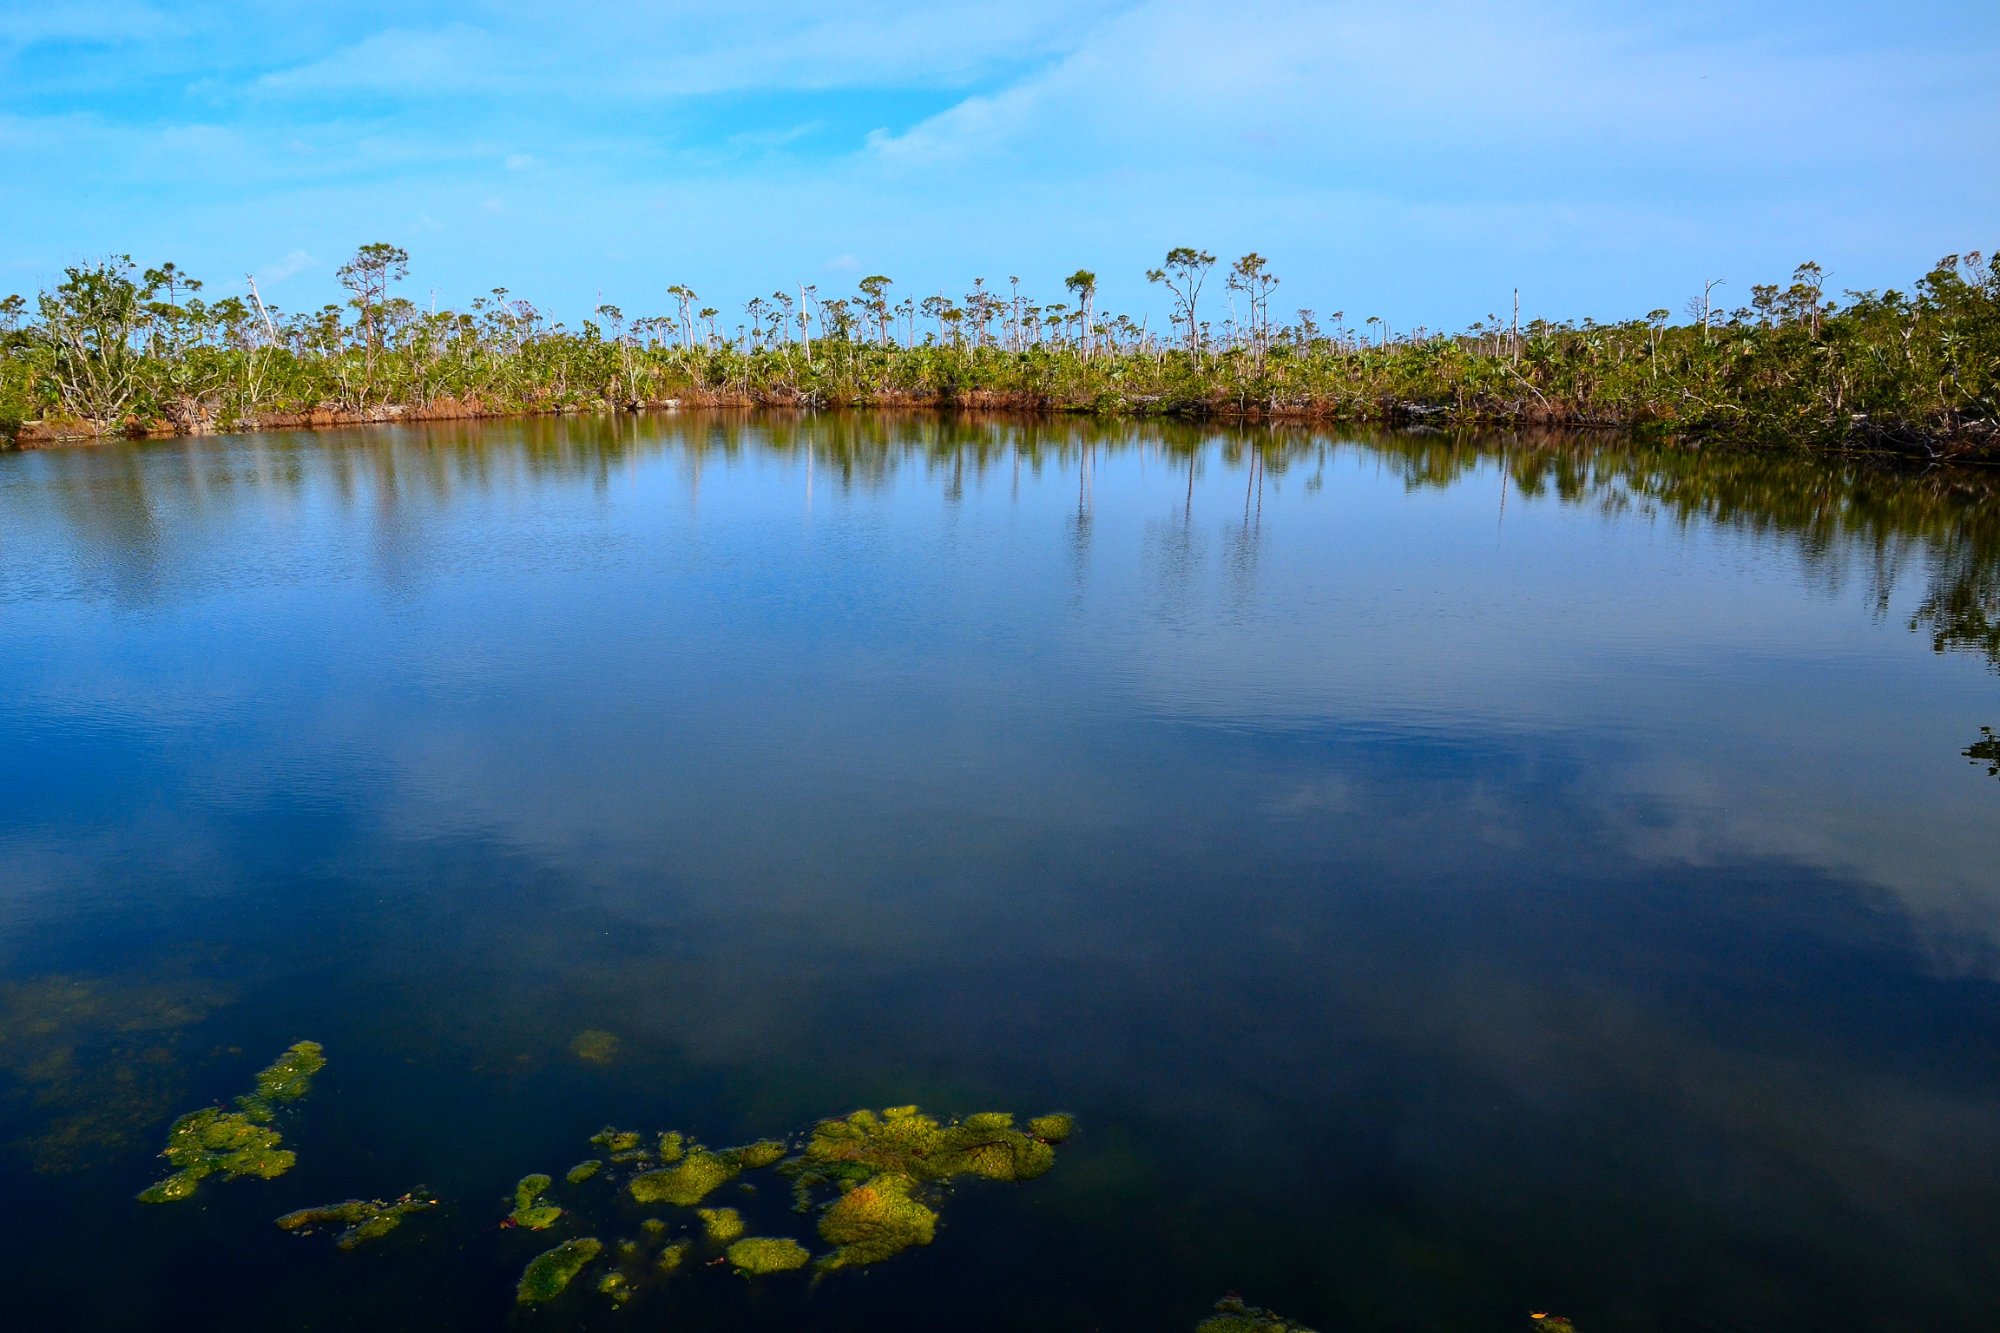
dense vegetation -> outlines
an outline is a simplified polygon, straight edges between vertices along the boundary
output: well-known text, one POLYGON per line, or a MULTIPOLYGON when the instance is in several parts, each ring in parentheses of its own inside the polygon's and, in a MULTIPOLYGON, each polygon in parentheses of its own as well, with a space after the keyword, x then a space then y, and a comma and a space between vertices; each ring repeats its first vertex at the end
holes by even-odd
POLYGON ((25 441, 113 431, 196 434, 255 425, 685 405, 950 405, 1125 413, 1639 426, 1764 442, 1889 447, 1934 455, 2000 449, 2000 256, 1947 256, 1908 291, 1827 293, 1819 266, 1801 264, 1788 285, 1755 285, 1748 307, 1713 306, 1713 285, 1676 322, 1665 308, 1615 325, 1490 318, 1456 334, 1301 310, 1283 324, 1270 311, 1279 281, 1259 255, 1245 255, 1213 282, 1214 256, 1180 247, 1147 276, 1172 298, 1169 329, 1096 308, 1097 277, 1081 270, 1064 280, 1068 301, 1047 303, 979 281, 962 299, 897 297, 887 276, 864 277, 850 296, 825 296, 812 287, 751 299, 732 328, 686 286, 671 287, 672 313, 633 320, 609 304, 572 330, 498 288, 465 311, 425 310, 395 293, 409 260, 396 246, 370 244, 338 271, 348 302, 291 315, 265 305, 255 291, 214 300, 172 263, 141 272, 124 256, 71 268, 52 291, 0 301, 0 429, 25 441))

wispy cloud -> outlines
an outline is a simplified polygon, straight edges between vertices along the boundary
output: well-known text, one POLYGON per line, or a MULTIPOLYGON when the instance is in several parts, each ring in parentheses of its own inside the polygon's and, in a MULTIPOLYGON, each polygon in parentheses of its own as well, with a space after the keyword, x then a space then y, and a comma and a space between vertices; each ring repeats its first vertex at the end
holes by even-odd
POLYGON ((317 262, 311 254, 302 249, 294 249, 280 260, 261 266, 257 271, 257 276, 261 282, 276 285, 305 271, 317 262))
POLYGON ((2000 9, 1979 0, 1770 0, 1754 7, 1693 0, 1668 8, 1616 0, 1413 0, 1390 6, 1359 0, 861 0, 834 10, 802 0, 751 0, 732 6, 617 1, 565 11, 521 0, 383 0, 314 9, 186 0, 169 10, 109 3, 0 13, 0 172, 38 184, 36 207, 10 214, 0 265, 108 250, 153 254, 219 273, 239 271, 246 256, 296 251, 320 257, 291 280, 331 290, 331 265, 363 240, 411 243, 425 285, 474 292, 497 282, 584 310, 599 289, 635 311, 677 279, 720 293, 766 289, 775 278, 885 271, 927 291, 1014 271, 1046 285, 1081 263, 1101 272, 1107 300, 1136 306, 1153 298, 1140 275, 1169 243, 1271 254, 1296 305, 1380 311, 1402 325, 1479 318, 1516 283, 1540 313, 1613 315, 1675 305, 1705 276, 1762 281, 1810 255, 1859 287, 1902 281, 1941 252, 2000 242, 2000 109, 1989 71, 2000 59, 2000 9))
POLYGON ((521 77, 519 52, 481 29, 462 23, 431 31, 392 29, 378 32, 320 58, 264 74, 254 83, 259 92, 351 95, 362 92, 390 92, 406 98, 451 96, 494 88, 521 77))

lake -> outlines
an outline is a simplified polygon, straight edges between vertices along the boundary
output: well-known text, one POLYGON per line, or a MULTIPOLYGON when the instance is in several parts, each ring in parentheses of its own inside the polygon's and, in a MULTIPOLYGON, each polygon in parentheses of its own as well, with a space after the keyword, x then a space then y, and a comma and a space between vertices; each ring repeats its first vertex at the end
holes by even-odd
MULTIPOLYGON (((131 444, 0 456, 0 1158, 11 1324, 60 1329, 621 1328, 1190 1331, 1225 1292, 1332 1330, 1525 1330, 1545 1310, 1592 1330, 1973 1328, 2000 1322, 2000 745, 2000 478, 1588 439, 862 415, 563 418, 131 444), (936 1242, 862 1269, 744 1279, 704 1248, 617 1307, 596 1285, 645 1216, 616 1180, 564 1181, 602 1127, 682 1131, 714 1146, 801 1136, 821 1117, 912 1103, 936 1114, 1071 1112, 1078 1128, 1036 1180, 961 1179, 935 1194, 936 1242), (327 1068, 274 1122, 298 1165, 274 1180, 210 1178, 185 1202, 141 1205, 175 1116, 247 1092, 258 1070, 299 1039, 323 1043, 327 1068), (284 1211, 425 1187, 440 1204, 354 1252, 271 1225, 284 1211), (558 1300, 517 1308, 514 1284, 534 1254, 584 1234, 608 1249, 558 1300), (545 1233, 500 1225, 530 1171, 570 1213, 545 1233)), ((824 1253, 782 1174, 747 1170, 709 1199, 824 1253)))

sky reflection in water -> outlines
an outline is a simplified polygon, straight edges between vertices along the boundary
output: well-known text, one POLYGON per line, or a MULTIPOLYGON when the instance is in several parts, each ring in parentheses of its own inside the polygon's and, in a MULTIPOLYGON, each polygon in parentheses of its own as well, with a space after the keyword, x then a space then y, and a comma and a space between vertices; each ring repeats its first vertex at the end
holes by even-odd
MULTIPOLYGON (((494 1327, 525 1253, 487 1230, 520 1173, 562 1170, 605 1121, 747 1138, 866 1103, 1077 1111, 1085 1129, 1043 1181, 958 1198, 935 1247, 813 1291, 669 1288, 658 1315, 775 1327, 1186 1329, 1229 1288, 1323 1328, 1516 1328, 1525 1309, 1557 1308, 1599 1328, 1969 1326, 2000 1317, 2000 1143, 1996 785, 1965 753, 1999 717, 2000 506, 1980 482, 1598 443, 861 418, 685 417, 240 438, 0 458, 0 1142, 8 1191, 48 1221, 15 1254, 60 1279, 21 1311, 74 1326, 259 1325, 494 1327), (292 1039, 324 1041, 331 1065, 293 1133, 302 1163, 280 1182, 220 1185, 172 1220, 130 1204, 171 1113, 227 1093, 292 1039), (454 1203, 365 1256, 309 1251, 268 1225, 285 1209, 423 1182, 454 1203), (117 1089, 137 1088, 80 1151, 56 1132, 117 1089), (581 1065, 568 1043, 588 1027, 619 1035, 615 1062, 581 1065), (93 1001, 48 1020, 50 986, 88 987, 93 1001), (114 1291, 95 1279, 110 1251, 132 1272, 114 1291)), ((611 1321, 587 1293, 556 1320, 611 1321)))

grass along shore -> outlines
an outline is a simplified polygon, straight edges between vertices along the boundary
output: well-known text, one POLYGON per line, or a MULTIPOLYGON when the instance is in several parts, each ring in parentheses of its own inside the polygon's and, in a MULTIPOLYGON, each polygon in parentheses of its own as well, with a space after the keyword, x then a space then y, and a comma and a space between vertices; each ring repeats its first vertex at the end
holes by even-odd
POLYGON ((1271 314, 1279 279, 1257 254, 1223 267, 1207 252, 1178 247, 1148 277, 1169 295, 1174 313, 1167 329, 1097 308, 1095 275, 1081 270, 1065 279, 1060 303, 977 282, 962 298, 900 296, 887 276, 864 277, 850 295, 824 295, 811 286, 748 301, 733 324, 684 286, 669 288, 670 314, 635 318, 608 304, 573 330, 499 288, 464 311, 425 310, 395 293, 409 262, 396 246, 366 245, 338 272, 349 301, 301 314, 272 309, 254 291, 209 300, 204 285, 170 264, 142 271, 124 257, 70 268, 52 291, 0 301, 0 435, 19 448, 116 435, 199 435, 223 431, 681 406, 934 407, 1342 422, 1408 421, 1633 428, 1765 446, 1879 450, 1939 459, 2000 457, 2000 256, 1948 256, 1904 291, 1827 293, 1818 265, 1800 265, 1788 284, 1753 285, 1748 306, 1722 309, 1714 286, 1683 309, 1609 324, 1490 318, 1453 334, 1300 308, 1282 323, 1271 314))

